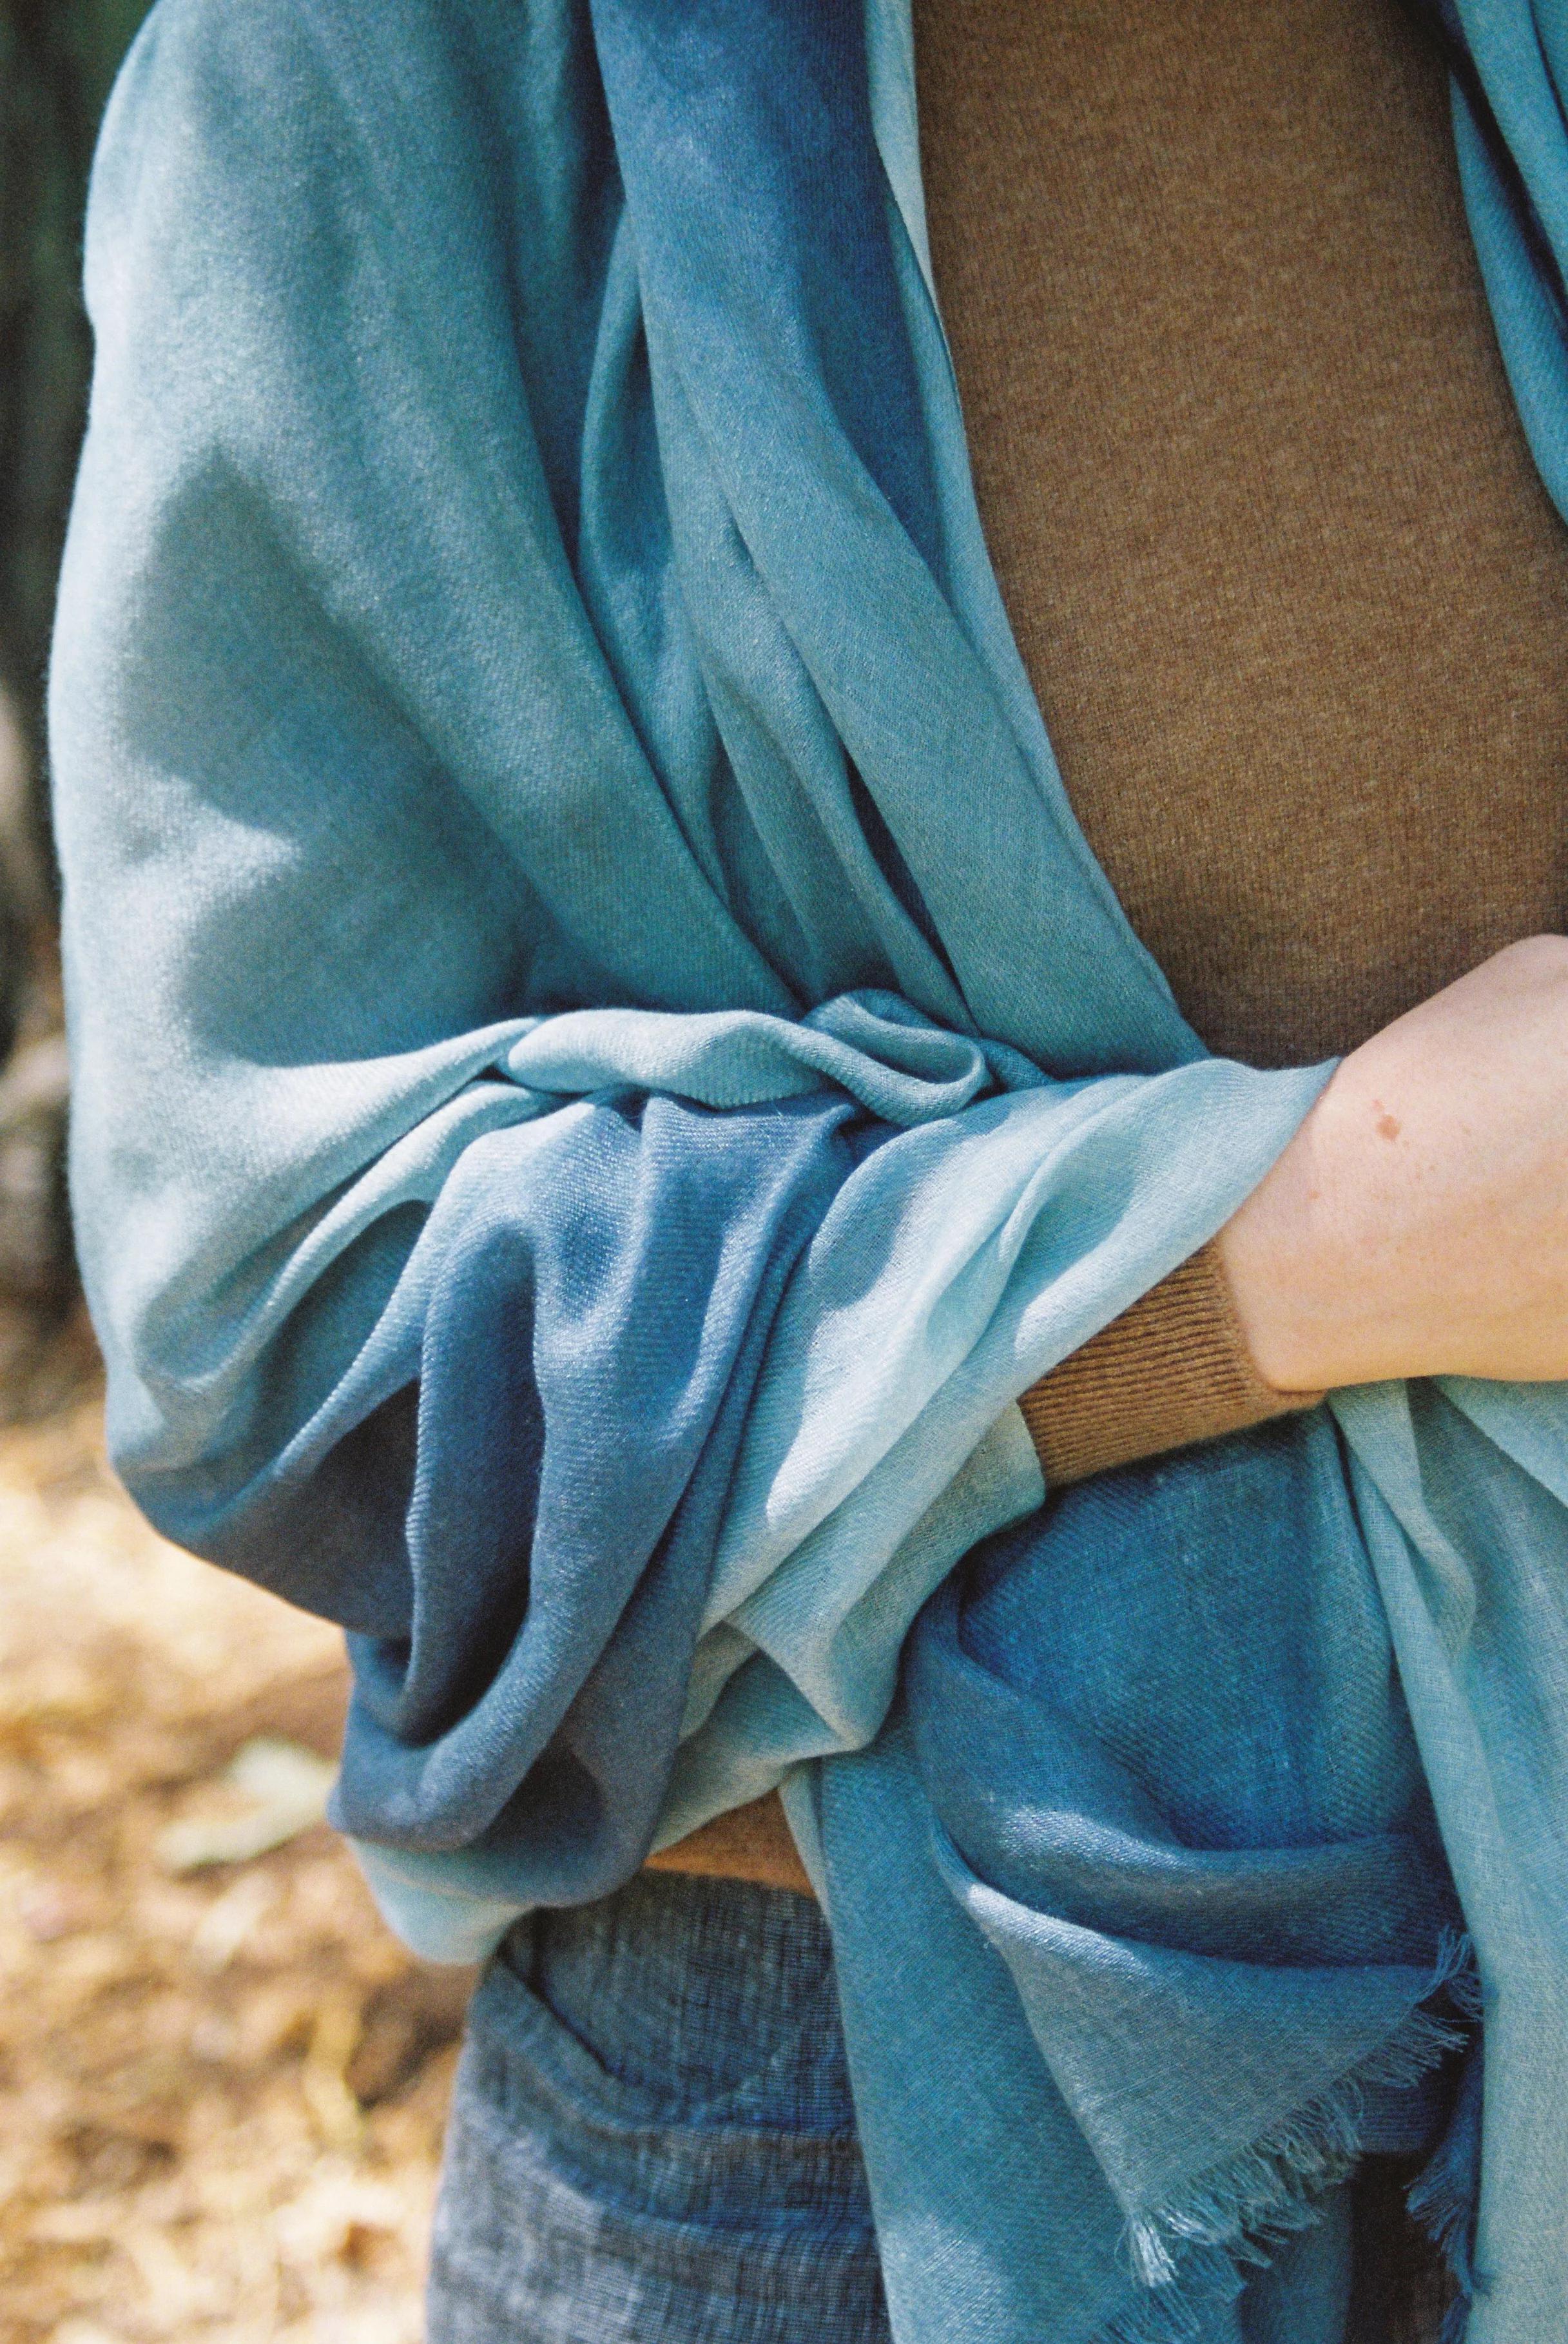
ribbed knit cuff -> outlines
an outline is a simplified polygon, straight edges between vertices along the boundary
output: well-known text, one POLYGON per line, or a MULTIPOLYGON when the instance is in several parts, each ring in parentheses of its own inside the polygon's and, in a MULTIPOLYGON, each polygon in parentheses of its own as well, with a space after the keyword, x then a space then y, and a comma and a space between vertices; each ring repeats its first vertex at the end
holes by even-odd
POLYGON ((701 1876, 736 1879, 775 1889, 784 1889, 810 1896, 814 1894, 797 1851, 777 1792, 745 1806, 722 1814, 684 1839, 649 1858, 645 1868, 701 1876))
POLYGON ((1098 1471, 1215 1438, 1316 1404, 1321 1394, 1282 1394, 1263 1381, 1251 1359, 1214 1246, 1208 1244, 1024 1394, 1019 1401, 1049 1487, 1075 1481, 1098 1471))

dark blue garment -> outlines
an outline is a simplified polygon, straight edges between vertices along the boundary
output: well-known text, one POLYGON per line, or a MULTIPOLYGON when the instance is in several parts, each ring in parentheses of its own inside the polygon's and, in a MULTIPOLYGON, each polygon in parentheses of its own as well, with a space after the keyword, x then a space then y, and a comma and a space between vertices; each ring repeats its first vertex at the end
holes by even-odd
POLYGON ((888 2344, 889 2333, 835 1996, 828 1929, 809 1899, 747 1885, 647 1874, 602 1905, 533 1916, 514 1927, 478 1989, 456 2085, 431 2259, 430 2344, 888 2344))

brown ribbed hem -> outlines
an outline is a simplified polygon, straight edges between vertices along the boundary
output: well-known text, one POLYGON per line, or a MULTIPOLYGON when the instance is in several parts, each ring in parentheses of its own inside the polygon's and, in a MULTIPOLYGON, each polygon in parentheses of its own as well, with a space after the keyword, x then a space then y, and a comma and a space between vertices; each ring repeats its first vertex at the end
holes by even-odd
POLYGON ((705 1876, 743 1880, 771 1888, 791 1890, 809 1896, 814 1894, 787 1824, 781 1800, 776 1793, 719 1816, 682 1841, 649 1858, 647 1868, 705 1876))
POLYGON ((1252 1360, 1213 1244, 1206 1246, 1024 1394, 1019 1402, 1049 1487, 1078 1480, 1097 1472, 1214 1438, 1316 1404, 1321 1394, 1283 1394, 1263 1381, 1252 1360))

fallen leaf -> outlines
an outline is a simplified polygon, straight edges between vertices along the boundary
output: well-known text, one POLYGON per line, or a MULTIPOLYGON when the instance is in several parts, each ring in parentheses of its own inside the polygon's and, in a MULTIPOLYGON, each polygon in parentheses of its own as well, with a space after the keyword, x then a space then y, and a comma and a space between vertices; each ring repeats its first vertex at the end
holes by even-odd
POLYGON ((198 1967, 211 1975, 223 1971, 276 1904, 278 1893, 270 1880, 259 1874, 244 1874, 210 1904, 192 1933, 189 1950, 198 1967))
POLYGON ((300 2077, 301 2093, 324 2141, 329 2147, 350 2151, 359 2147, 363 2133, 363 2112, 347 2080, 347 2070, 360 2040, 362 2016, 359 2002, 347 1995, 330 1996, 319 2006, 300 2077))
POLYGON ((316 1753, 288 1742, 261 1738, 245 1743, 217 1782, 198 1796, 195 1811, 165 1827, 155 1843, 156 1859, 167 1872, 180 1874, 210 1865, 244 1863, 285 1844, 322 1821, 337 1769, 316 1753))

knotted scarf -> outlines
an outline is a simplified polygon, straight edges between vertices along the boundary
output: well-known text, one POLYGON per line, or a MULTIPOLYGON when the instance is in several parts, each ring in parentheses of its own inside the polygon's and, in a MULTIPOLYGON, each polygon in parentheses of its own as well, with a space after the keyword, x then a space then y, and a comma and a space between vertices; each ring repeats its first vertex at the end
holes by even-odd
MULTIPOLYGON (((1016 1398, 1219 1228, 1295 1131, 1330 1069, 1258 1072, 1204 1053, 1076 827, 986 560, 925 248, 905 0, 161 0, 116 93, 95 177, 86 262, 98 377, 62 594, 52 702, 75 1076, 73 1186, 120 1471, 166 1533, 346 1623, 357 1672, 338 1807, 389 1912, 430 1952, 471 1956, 530 1904, 606 1894, 655 1846, 778 1783, 828 1912, 895 2331, 901 2344, 1336 2343, 1348 2316, 1347 2176, 1372 2150, 1427 2155, 1419 2203, 1452 2253, 1472 2344, 1536 2344, 1568 2332, 1568 1408, 1560 1390, 1450 1382, 1336 1394, 1330 1410, 1047 1497, 1016 1398)), ((1568 510, 1568 360, 1556 260, 1568 249, 1568 6, 1463 0, 1447 15, 1465 198, 1522 424, 1550 492, 1568 510)))

